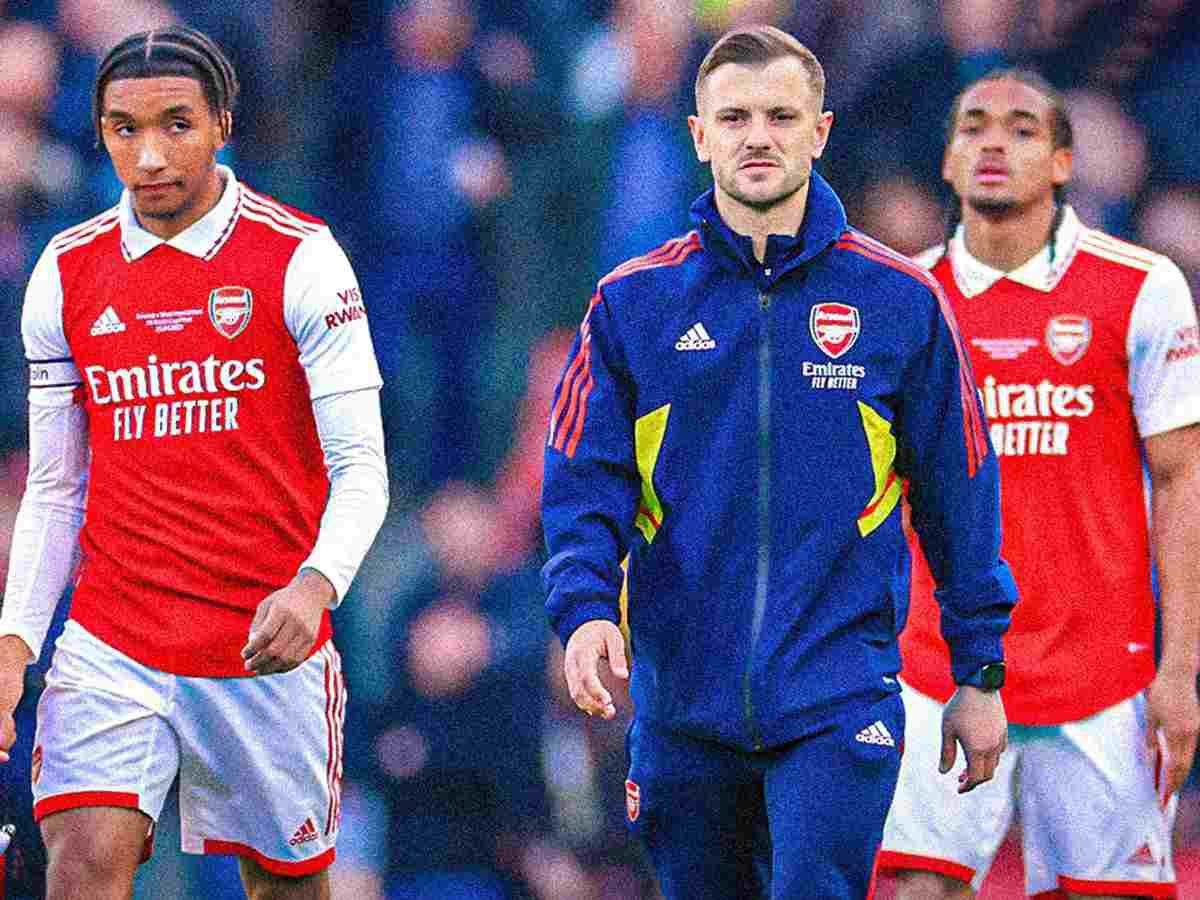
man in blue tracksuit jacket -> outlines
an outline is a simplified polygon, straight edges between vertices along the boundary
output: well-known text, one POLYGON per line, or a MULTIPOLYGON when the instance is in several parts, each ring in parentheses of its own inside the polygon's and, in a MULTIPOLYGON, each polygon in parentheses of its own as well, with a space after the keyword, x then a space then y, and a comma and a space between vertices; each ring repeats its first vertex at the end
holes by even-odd
POLYGON ((591 715, 614 716, 613 699, 599 679, 599 660, 625 678, 624 614, 634 663, 626 809, 668 898, 856 898, 866 897, 904 743, 897 640, 907 609, 909 558, 900 519, 905 480, 912 519, 939 584, 942 624, 959 690, 946 712, 942 770, 949 771, 959 742, 969 760, 960 791, 989 779, 1005 743, 1006 725, 997 687, 1015 588, 1000 554, 998 478, 967 360, 940 288, 924 271, 851 228, 835 192, 811 168, 828 138, 833 114, 823 111, 824 77, 818 61, 795 38, 771 27, 728 33, 709 51, 697 78, 697 115, 688 119, 700 161, 710 163, 716 186, 691 207, 697 229, 619 267, 599 282, 566 364, 551 412, 545 462, 543 520, 550 558, 543 569, 550 620, 566 645, 565 672, 574 702, 591 715))

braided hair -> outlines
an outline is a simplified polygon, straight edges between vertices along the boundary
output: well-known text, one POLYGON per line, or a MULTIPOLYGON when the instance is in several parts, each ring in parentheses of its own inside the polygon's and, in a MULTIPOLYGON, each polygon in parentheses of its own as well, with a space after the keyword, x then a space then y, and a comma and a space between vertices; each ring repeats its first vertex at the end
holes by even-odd
MULTIPOLYGON (((1005 67, 992 69, 963 88, 953 101, 945 126, 945 144, 947 148, 953 139, 962 100, 968 92, 983 83, 995 81, 1012 80, 1032 88, 1049 101, 1051 105, 1050 129, 1054 149, 1071 149, 1073 145, 1073 127, 1063 98, 1045 78, 1032 69, 1017 67, 1005 67)), ((1050 263, 1054 263, 1056 252, 1056 235, 1065 214, 1066 202, 1066 184, 1053 186, 1055 210, 1048 236, 1050 263)), ((947 225, 945 241, 947 248, 961 221, 961 199, 951 190, 951 200, 947 213, 947 225)))
POLYGON ((193 78, 199 82, 211 111, 219 117, 223 136, 228 140, 232 126, 232 113, 239 91, 237 75, 229 59, 213 40, 200 31, 180 24, 168 27, 141 32, 128 36, 109 51, 100 64, 93 91, 93 120, 99 144, 102 139, 101 121, 104 91, 111 80, 125 78, 148 78, 166 76, 183 76, 193 78))

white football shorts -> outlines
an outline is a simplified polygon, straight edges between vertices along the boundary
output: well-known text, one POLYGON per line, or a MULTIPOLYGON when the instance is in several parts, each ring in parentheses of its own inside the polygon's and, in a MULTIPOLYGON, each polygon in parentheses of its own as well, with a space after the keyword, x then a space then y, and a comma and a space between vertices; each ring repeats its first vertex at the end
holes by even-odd
POLYGON ((913 869, 939 873, 979 888, 1016 814, 1020 820, 1027 895, 1058 891, 1150 897, 1176 897, 1171 836, 1178 798, 1159 796, 1159 757, 1144 750, 1145 699, 1142 693, 1085 719, 1057 726, 1033 727, 1010 725, 1009 742, 992 780, 965 794, 957 794, 958 775, 966 766, 960 746, 954 770, 944 775, 938 773, 943 705, 905 685, 902 694, 907 715, 906 744, 895 798, 886 823, 879 865, 882 870, 913 869))
POLYGON ((318 872, 333 862, 340 815, 343 722, 347 697, 339 655, 330 640, 304 663, 287 673, 240 678, 183 677, 147 668, 93 636, 74 621, 68 621, 56 649, 39 705, 32 773, 35 820, 72 807, 105 806, 136 808, 157 821, 172 783, 178 773, 182 851, 193 854, 233 854, 252 859, 274 874, 296 877, 318 872))

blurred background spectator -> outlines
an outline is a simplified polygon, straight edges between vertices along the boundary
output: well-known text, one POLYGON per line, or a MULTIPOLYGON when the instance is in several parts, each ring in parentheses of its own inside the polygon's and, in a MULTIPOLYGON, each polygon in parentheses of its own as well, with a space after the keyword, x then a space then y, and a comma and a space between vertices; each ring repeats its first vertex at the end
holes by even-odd
MULTIPOLYGON (((610 723, 583 719, 563 693, 560 650, 542 619, 538 495, 548 402, 569 342, 597 279, 613 266, 686 230, 688 203, 708 184, 686 131, 696 64, 717 34, 735 25, 769 21, 796 33, 825 63, 836 127, 819 167, 846 198, 853 224, 909 254, 941 240, 947 195, 940 178, 944 116, 961 85, 997 64, 1038 66, 1068 96, 1078 140, 1071 199, 1087 221, 1171 255, 1200 289, 1200 28, 1200 0, 811 0, 210 0, 0 0, 0 482, 0 568, 3 572, 24 471, 26 377, 19 332, 22 291, 37 254, 54 233, 115 203, 120 191, 91 128, 91 88, 99 58, 125 33, 176 20, 207 30, 231 53, 245 89, 226 160, 253 186, 325 218, 349 251, 362 283, 385 379, 385 414, 395 501, 388 521, 336 623, 350 689, 342 837, 334 873, 335 897, 406 898, 652 898, 655 888, 623 828, 624 731, 630 710, 610 723)), ((232 860, 182 857, 168 810, 153 859, 139 875, 138 896, 240 897, 232 860)), ((10 896, 37 895, 38 851, 18 758, 4 773, 5 813, 21 825, 24 850, 9 854, 10 896)), ((1189 786, 1178 831, 1183 882, 1199 893, 1200 797, 1189 786)), ((984 898, 1019 897, 1020 862, 1003 855, 984 898)), ((40 670, 33 671, 21 725, 28 741, 40 670)))

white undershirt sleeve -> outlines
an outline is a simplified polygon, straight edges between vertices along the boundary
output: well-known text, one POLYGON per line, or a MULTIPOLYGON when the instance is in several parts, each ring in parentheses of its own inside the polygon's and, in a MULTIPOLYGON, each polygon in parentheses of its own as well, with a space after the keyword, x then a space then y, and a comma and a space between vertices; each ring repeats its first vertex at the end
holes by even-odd
POLYGON ((1197 326, 1196 312, 1186 279, 1177 266, 1165 257, 1159 257, 1146 276, 1131 313, 1127 343, 1129 362, 1129 386, 1140 436, 1144 438, 1195 423, 1200 421, 1200 331, 1197 326))
POLYGON ((318 434, 330 482, 330 491, 313 550, 301 567, 318 570, 333 584, 336 595, 333 606, 341 603, 382 522, 388 508, 388 486, 379 398, 380 378, 367 321, 365 305, 349 261, 327 228, 306 238, 296 250, 285 277, 284 320, 298 347, 300 361, 308 380, 318 434))
POLYGON ((31 403, 29 423, 30 438, 29 469, 26 487, 15 522, 3 608, 0 612, 0 634, 15 634, 23 639, 37 660, 59 600, 69 584, 79 560, 79 535, 84 515, 88 469, 86 416, 81 406, 38 406, 31 403))
POLYGON ((300 568, 314 568, 330 580, 336 592, 334 607, 341 603, 387 512, 389 498, 378 390, 366 389, 352 392, 328 395, 314 401, 313 406, 319 436, 330 481, 330 491, 313 551, 300 568))
POLYGON ((29 413, 29 468, 25 489, 15 523, 3 607, 0 613, 0 635, 17 634, 28 646, 35 660, 40 654, 54 611, 69 583, 79 560, 79 535, 85 512, 89 464, 87 416, 76 395, 81 381, 63 332, 61 283, 55 253, 49 248, 38 261, 27 288, 22 318, 22 334, 30 368, 29 413))

